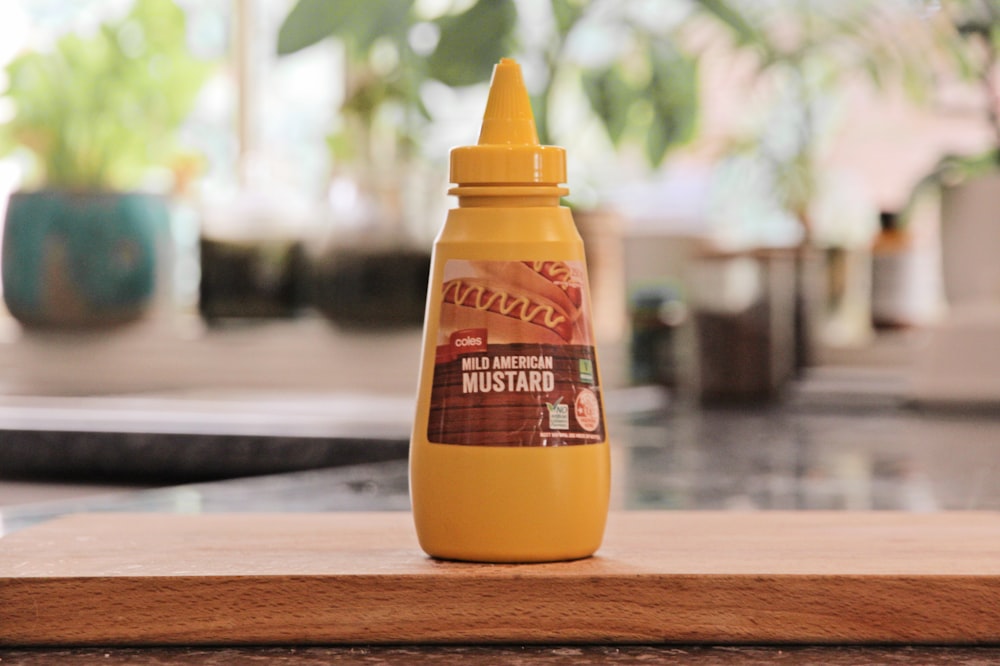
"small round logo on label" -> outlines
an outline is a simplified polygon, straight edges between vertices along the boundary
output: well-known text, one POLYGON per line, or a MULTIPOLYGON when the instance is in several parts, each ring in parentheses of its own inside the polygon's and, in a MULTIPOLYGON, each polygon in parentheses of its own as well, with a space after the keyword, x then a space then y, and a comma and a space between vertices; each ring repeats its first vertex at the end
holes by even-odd
POLYGON ((600 423, 600 412, 598 399, 594 391, 588 388, 584 388, 577 395, 575 399, 575 416, 579 426, 588 432, 592 432, 597 429, 600 423))

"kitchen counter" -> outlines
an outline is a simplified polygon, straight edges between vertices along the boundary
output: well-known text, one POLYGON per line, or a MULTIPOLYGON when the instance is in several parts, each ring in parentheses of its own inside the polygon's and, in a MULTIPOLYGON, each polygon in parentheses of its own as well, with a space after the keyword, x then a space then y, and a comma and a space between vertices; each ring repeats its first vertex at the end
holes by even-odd
MULTIPOLYGON (((779 407, 698 409, 682 404, 656 404, 648 392, 618 393, 610 421, 613 442, 613 505, 615 509, 756 510, 882 510, 915 511, 1000 509, 1000 415, 989 411, 919 410, 902 402, 893 376, 832 373, 802 383, 779 407)), ((0 663, 33 664, 99 660, 103 663, 215 664, 238 661, 298 664, 329 663, 449 663, 469 659, 484 663, 591 663, 808 664, 920 663, 929 664, 982 664, 1000 661, 1000 648, 868 647, 613 646, 397 646, 393 647, 319 647, 0 650, 0 663)), ((363 458, 367 450, 337 466, 286 471, 229 479, 188 483, 74 499, 20 505, 0 510, 0 533, 10 533, 60 515, 94 511, 129 511, 183 513, 408 510, 405 443, 388 429, 375 438, 353 440, 389 452, 381 461, 363 458)), ((258 447, 279 433, 254 434, 258 447)), ((292 435, 308 440, 323 433, 303 430, 292 435)), ((229 430, 229 437, 250 435, 229 430)))

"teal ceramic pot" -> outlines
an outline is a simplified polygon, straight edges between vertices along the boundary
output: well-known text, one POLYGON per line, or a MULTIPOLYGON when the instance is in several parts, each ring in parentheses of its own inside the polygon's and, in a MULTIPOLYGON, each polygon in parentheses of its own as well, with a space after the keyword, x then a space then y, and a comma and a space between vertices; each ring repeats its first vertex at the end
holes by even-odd
POLYGON ((15 193, 9 201, 2 242, 2 278, 4 299, 11 314, 28 327, 61 328, 82 328, 117 324, 137 319, 151 302, 154 290, 157 236, 168 227, 169 215, 165 202, 159 197, 138 193, 41 191, 15 193))

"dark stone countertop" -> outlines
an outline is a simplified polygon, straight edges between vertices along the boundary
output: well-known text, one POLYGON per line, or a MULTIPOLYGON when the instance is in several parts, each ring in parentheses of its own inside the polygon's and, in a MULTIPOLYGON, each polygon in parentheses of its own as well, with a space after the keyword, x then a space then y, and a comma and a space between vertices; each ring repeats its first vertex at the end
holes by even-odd
POLYGON ((221 391, 211 393, 185 392, 115 396, 0 396, 0 478, 121 481, 159 485, 239 477, 405 458, 413 400, 407 396, 370 394, 221 391))

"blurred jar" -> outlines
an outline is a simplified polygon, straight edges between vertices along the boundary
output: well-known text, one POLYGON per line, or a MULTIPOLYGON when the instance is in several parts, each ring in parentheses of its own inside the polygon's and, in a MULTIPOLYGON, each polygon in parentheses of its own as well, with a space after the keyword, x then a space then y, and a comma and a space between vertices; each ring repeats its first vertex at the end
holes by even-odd
POLYGON ((277 197, 268 194, 244 191, 229 200, 204 206, 199 246, 200 274, 198 310, 208 324, 218 324, 227 320, 286 319, 300 315, 307 304, 305 287, 306 267, 303 238, 310 214, 307 208, 288 197, 277 197))
POLYGON ((419 175, 403 168, 376 170, 359 168, 335 175, 330 184, 328 222, 324 236, 309 254, 309 300, 329 321, 346 328, 379 328, 420 327, 423 321, 430 266, 430 245, 411 231, 407 219, 423 212, 424 208, 415 202, 420 198, 408 189, 420 185, 419 175))
POLYGON ((694 262, 690 280, 692 287, 692 308, 697 335, 698 361, 698 389, 702 403, 766 402, 780 397, 797 372, 798 308, 797 297, 798 248, 761 248, 752 251, 705 253, 694 262))
POLYGON ((631 296, 629 303, 631 327, 630 356, 630 380, 635 385, 653 384, 673 389, 678 385, 677 330, 687 320, 687 309, 676 290, 669 285, 640 287, 631 296))
POLYGON ((881 230, 874 242, 872 250, 872 302, 871 307, 872 323, 879 328, 898 328, 924 325, 933 320, 939 312, 941 299, 939 256, 935 245, 903 221, 897 213, 885 212, 880 215, 881 230))

